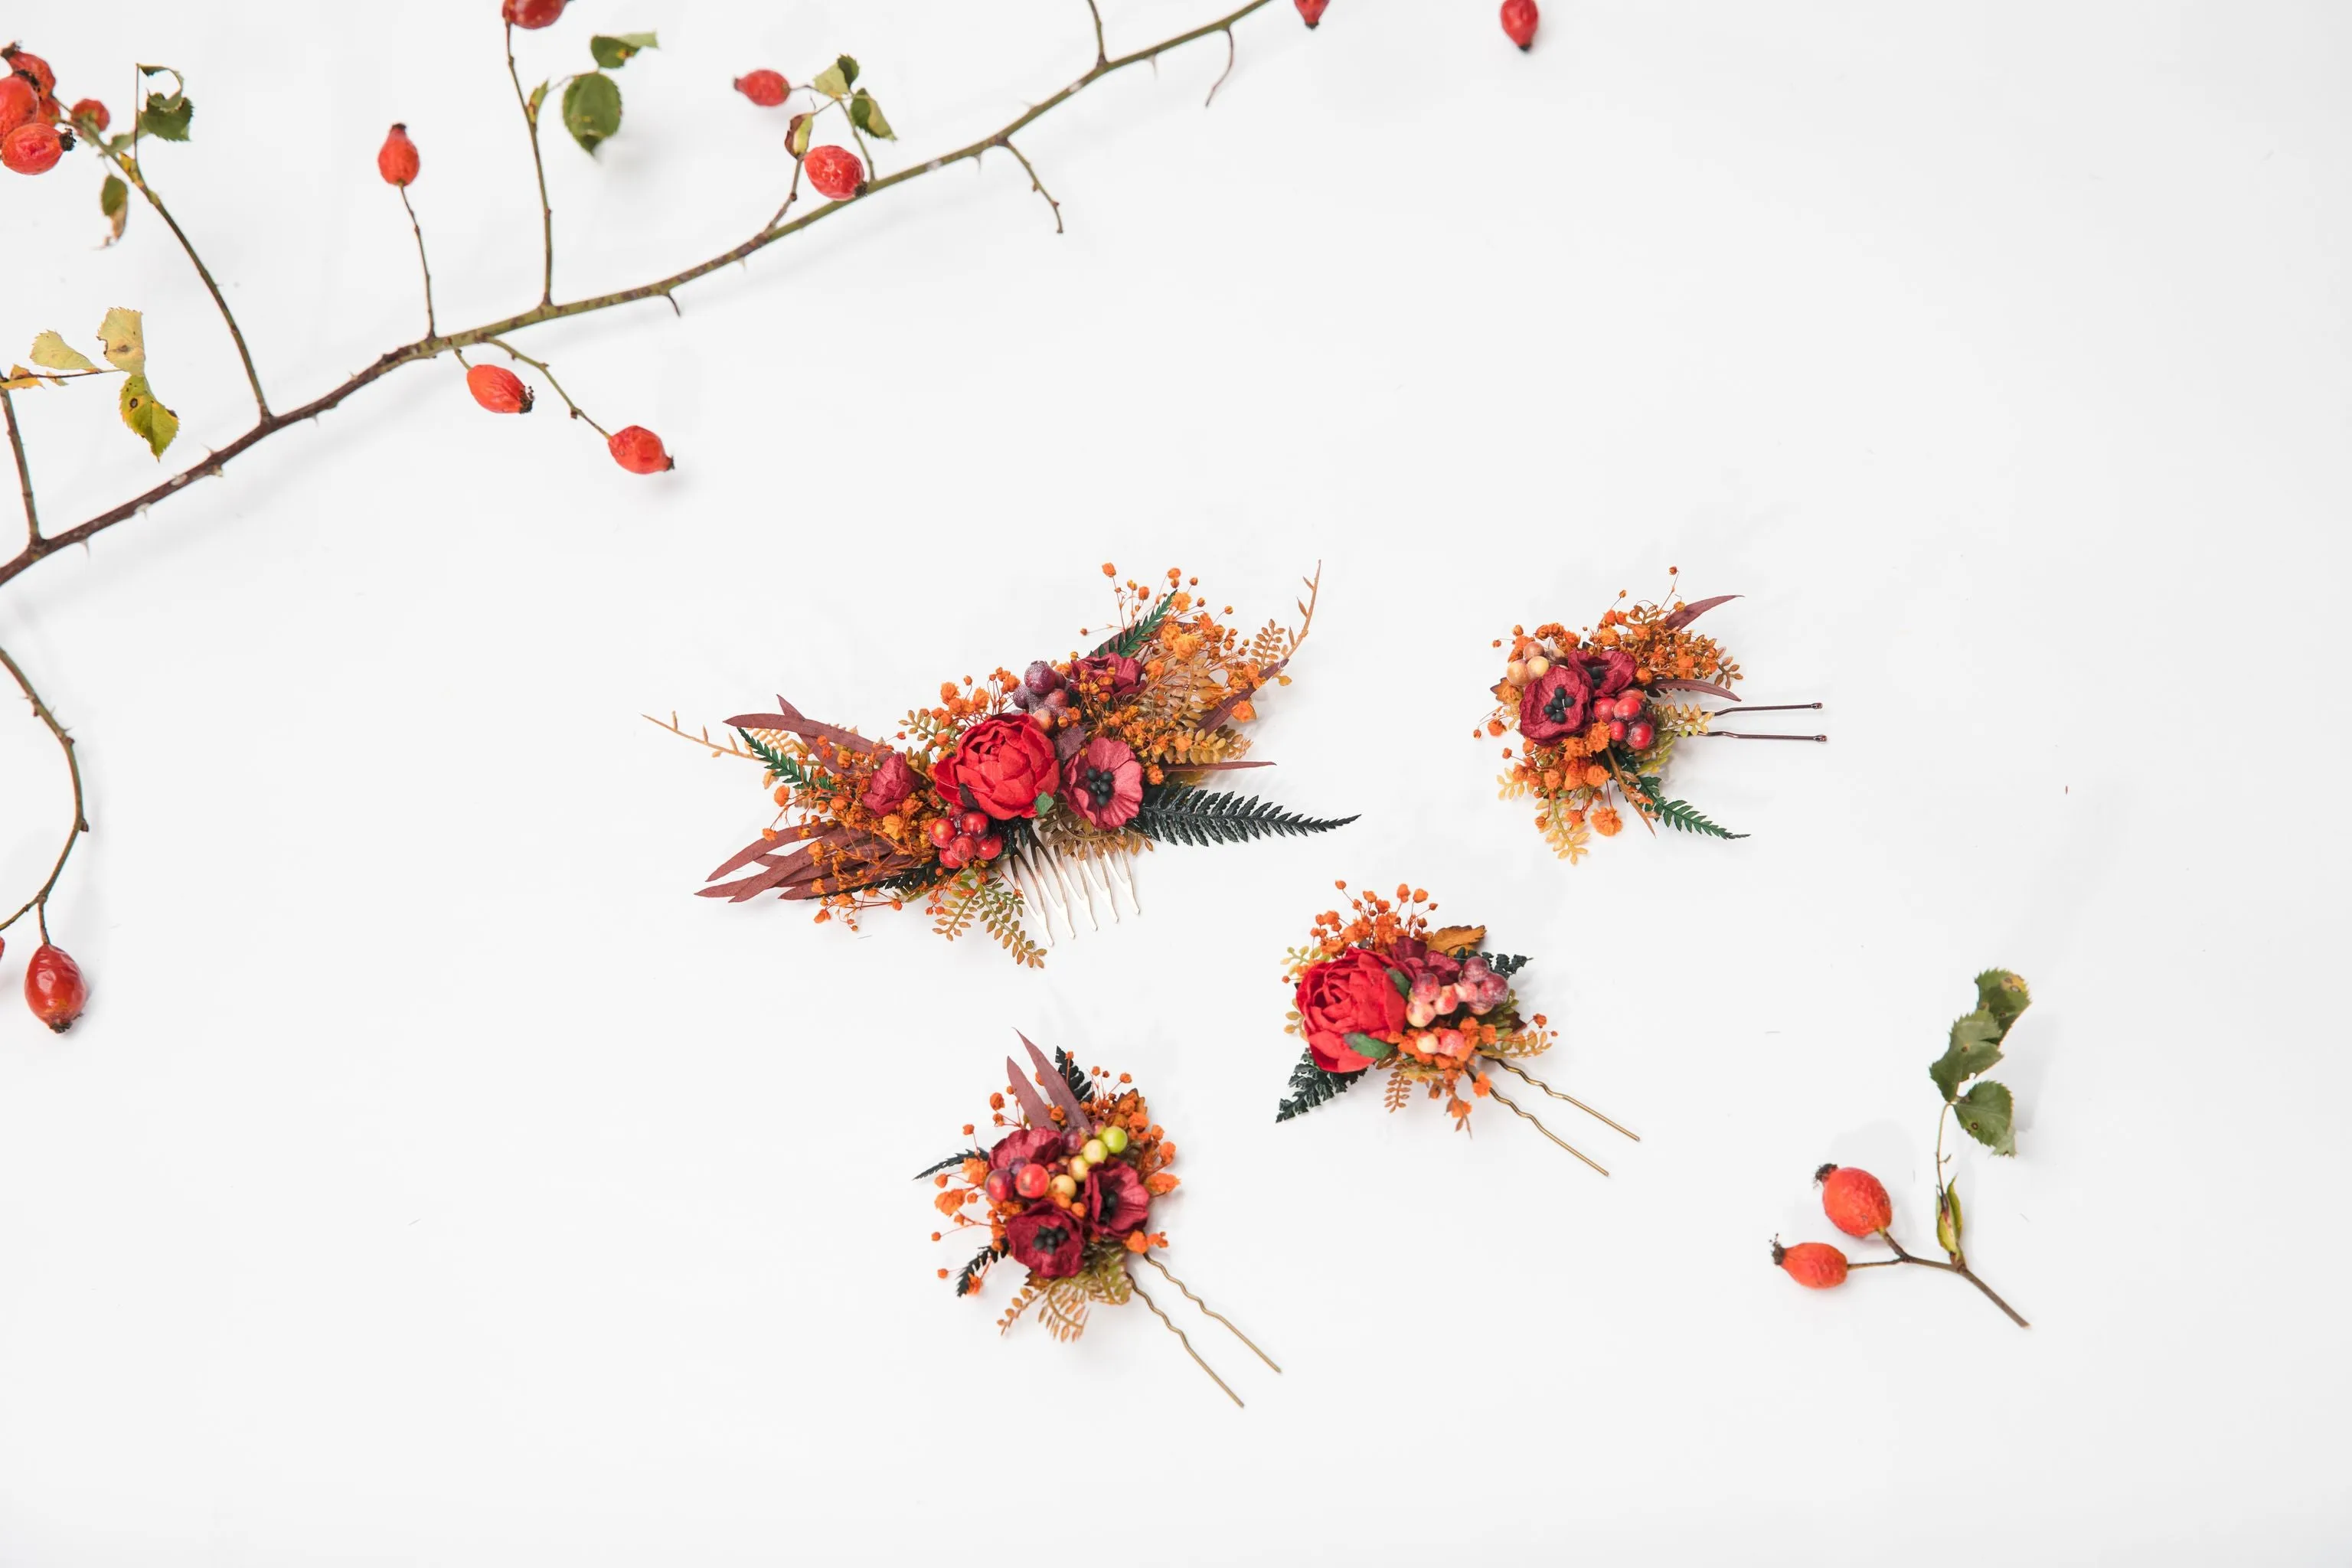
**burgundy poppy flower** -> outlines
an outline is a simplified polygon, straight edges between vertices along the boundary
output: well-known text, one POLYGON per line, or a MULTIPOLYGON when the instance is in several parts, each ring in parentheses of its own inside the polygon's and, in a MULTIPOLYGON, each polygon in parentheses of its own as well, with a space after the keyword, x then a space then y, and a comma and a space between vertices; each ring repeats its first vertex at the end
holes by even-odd
POLYGON ((1063 780, 1066 802, 1092 826, 1108 830, 1120 828, 1137 815, 1142 800, 1142 768, 1128 743, 1109 737, 1097 737, 1064 765, 1063 780))
POLYGON ((1046 1204, 1041 1204, 1007 1221, 1006 1233, 1010 1255, 1042 1279, 1055 1279, 1075 1276, 1082 1268, 1085 1245, 1081 1217, 1046 1204))
POLYGON ((1637 666, 1631 655, 1614 648, 1584 655, 1581 659, 1595 699, 1612 698, 1633 684, 1637 666))
POLYGON ((1063 1146, 1063 1135, 1054 1129, 1024 1129, 1010 1131, 991 1149, 988 1162, 993 1170, 1003 1170, 1020 1161, 1058 1161, 1063 1146))
POLYGON ((919 777, 903 756, 892 751, 873 776, 861 800, 866 808, 878 815, 887 815, 895 811, 914 793, 919 777))
POLYGON ((1526 740, 1538 743, 1559 739, 1583 729, 1591 695, 1591 678, 1581 666, 1571 661, 1553 665, 1523 692, 1519 709, 1519 731, 1526 740))
POLYGON ((1141 1177, 1127 1163, 1115 1160, 1099 1164, 1087 1177, 1087 1206, 1092 1234, 1121 1236, 1145 1222, 1150 1210, 1150 1195, 1141 1177))

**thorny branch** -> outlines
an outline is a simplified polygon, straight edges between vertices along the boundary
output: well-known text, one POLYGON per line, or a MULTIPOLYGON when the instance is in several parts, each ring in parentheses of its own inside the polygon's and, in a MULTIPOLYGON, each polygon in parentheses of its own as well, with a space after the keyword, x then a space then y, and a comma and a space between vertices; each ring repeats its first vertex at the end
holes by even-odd
MULTIPOLYGON (((1121 56, 1102 58, 1073 81, 1044 98, 999 129, 947 153, 871 180, 864 195, 849 202, 831 202, 787 222, 773 223, 753 237, 722 253, 655 282, 558 304, 551 300, 551 211, 545 202, 543 163, 539 167, 545 245, 542 301, 530 310, 465 331, 424 338, 387 352, 358 374, 311 401, 283 414, 269 413, 241 336, 216 287, 211 288, 243 355, 262 416, 252 427, 200 462, 142 493, 54 536, 34 538, 21 552, 0 564, 0 584, 4 584, 62 546, 80 543, 168 499, 196 479, 215 477, 235 458, 276 433, 333 409, 353 395, 397 369, 542 323, 672 295, 675 289, 747 258, 775 242, 884 192, 963 162, 978 160, 991 146, 1009 146, 1011 138, 1107 76, 1213 35, 1231 37, 1232 26, 1273 1, 1248 0, 1214 20, 1121 56)), ((152 192, 136 178, 135 164, 125 170, 185 246, 209 288, 212 278, 152 192)), ((531 131, 535 164, 539 164, 537 128, 513 65, 509 31, 509 71, 531 131)))
POLYGON ((0 931, 13 925, 27 912, 34 912, 44 944, 49 940, 46 921, 46 904, 59 879, 79 836, 90 830, 86 817, 83 786, 73 739, 42 699, 16 661, 5 649, 0 647, 0 663, 14 679, 36 714, 49 730, 65 754, 72 790, 73 822, 47 878, 35 894, 0 923, 0 931))
POLYGON ((111 160, 133 187, 140 191, 182 246, 216 306, 231 335, 251 388, 261 421, 266 424, 272 418, 252 355, 240 328, 220 288, 196 249, 158 195, 144 180, 136 158, 129 153, 111 155, 111 160))
POLYGON ((518 105, 524 117, 530 139, 542 214, 543 263, 541 309, 551 307, 552 256, 551 206, 549 202, 541 145, 538 110, 530 101, 522 90, 512 48, 513 23, 508 22, 505 30, 506 58, 518 105))

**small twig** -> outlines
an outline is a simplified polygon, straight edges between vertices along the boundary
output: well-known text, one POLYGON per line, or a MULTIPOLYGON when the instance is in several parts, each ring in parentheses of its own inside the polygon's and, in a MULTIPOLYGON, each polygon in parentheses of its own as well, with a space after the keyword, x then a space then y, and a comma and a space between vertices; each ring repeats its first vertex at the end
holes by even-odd
POLYGON ((38 549, 42 543, 33 486, 30 479, 28 462, 14 411, 12 395, 5 387, 0 387, 0 414, 4 414, 16 468, 19 476, 29 535, 28 548, 38 549))
POLYGON ((12 657, 0 647, 0 664, 15 679, 37 716, 50 731, 63 751, 68 764, 72 793, 73 824, 47 878, 34 896, 0 923, 3 931, 29 911, 35 913, 42 942, 47 944, 46 905, 63 871, 79 836, 90 830, 85 814, 84 792, 74 742, 12 657))
POLYGON ((1232 1322, 1211 1308, 1150 1253, 1146 1251, 1142 1256, 1144 1261, 1162 1274, 1190 1300, 1206 1315, 1220 1322, 1277 1374, 1283 1370, 1232 1322))
POLYGON ((493 337, 482 341, 507 353, 511 359, 530 365, 538 370, 569 408, 571 417, 583 421, 609 440, 610 433, 585 413, 562 388, 549 366, 543 362, 522 353, 500 339, 493 337))
POLYGON ((708 747, 714 755, 730 755, 754 762, 764 762, 761 758, 735 745, 732 742, 722 743, 711 740, 705 726, 699 735, 690 734, 682 729, 674 711, 670 721, 666 724, 650 715, 640 715, 649 722, 684 740, 708 747))
POLYGON ((135 158, 126 154, 115 154, 111 161, 142 194, 180 243, 214 300, 230 333, 247 375, 259 415, 266 422, 271 416, 252 356, 241 330, 220 289, 197 251, 156 192, 144 180, 135 158))
POLYGON ((796 156, 793 161, 793 170, 786 198, 761 230, 763 235, 774 229, 783 219, 797 198, 804 162, 796 156))
POLYGON ((2031 1324, 1964 1263, 1946 1263, 1909 1254, 1888 1232, 1882 1230, 1879 1234, 1896 1253, 1895 1262, 1916 1265, 1955 1274, 1969 1281, 1989 1300, 2021 1328, 2030 1328, 2031 1324))
POLYGON ((404 208, 410 217, 416 240, 424 282, 425 306, 427 313, 428 337, 437 336, 433 300, 431 276, 420 224, 414 211, 406 188, 404 185, 396 187, 404 208))
POLYGON ((1229 26, 1224 32, 1228 46, 1228 58, 1227 65, 1214 82, 1204 100, 1203 109, 1213 106, 1215 94, 1233 72, 1236 58, 1235 41, 1229 26))
POLYGON ((1059 204, 1042 184, 1034 168, 1008 137, 998 142, 1019 161, 1031 178, 1033 189, 1047 201, 1053 211, 1057 235, 1065 233, 1059 204))
POLYGON ((1100 68, 1107 63, 1108 58, 1102 17, 1097 0, 1087 0, 1097 45, 1097 67, 1100 68))
POLYGON ((512 50, 513 24, 509 21, 505 27, 506 59, 519 106, 524 116, 529 134, 542 212, 543 266, 541 308, 551 307, 552 258, 551 207, 549 202, 541 146, 538 115, 534 113, 520 83, 520 78, 512 50))
POLYGON ((1132 1290, 1147 1306, 1180 1340, 1187 1352, 1238 1407, 1245 1407, 1240 1398, 1195 1351, 1182 1330, 1172 1321, 1133 1278, 1130 1270, 1129 1279, 1132 1290))

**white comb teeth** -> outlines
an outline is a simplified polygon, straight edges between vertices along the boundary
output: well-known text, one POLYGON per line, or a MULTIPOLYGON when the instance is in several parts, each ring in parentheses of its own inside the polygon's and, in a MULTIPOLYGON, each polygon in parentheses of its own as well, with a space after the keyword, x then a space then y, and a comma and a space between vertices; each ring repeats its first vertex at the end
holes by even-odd
POLYGON ((1123 849, 1082 858, 1043 847, 1032 842, 1023 844, 1006 855, 1006 873, 1036 919, 1049 946, 1056 945, 1055 919, 1070 940, 1079 936, 1074 916, 1082 901, 1092 931, 1100 929, 1096 896, 1098 890, 1114 923, 1121 923, 1120 896, 1123 892, 1130 911, 1139 916, 1140 907, 1136 889, 1134 851, 1123 849))

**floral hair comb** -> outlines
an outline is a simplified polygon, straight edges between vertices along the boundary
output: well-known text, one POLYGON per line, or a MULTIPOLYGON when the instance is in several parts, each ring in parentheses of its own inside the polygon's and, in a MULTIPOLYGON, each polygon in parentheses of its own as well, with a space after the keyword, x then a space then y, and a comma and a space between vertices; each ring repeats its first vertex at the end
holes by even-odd
POLYGON ((1117 591, 1118 627, 1088 654, 940 687, 938 706, 912 710, 888 742, 808 719, 779 696, 778 711, 728 719, 741 744, 686 734, 674 717, 663 729, 762 765, 777 810, 774 822, 710 874, 699 895, 740 903, 764 893, 819 903, 818 922, 922 898, 940 934, 951 940, 978 927, 1026 965, 1044 962, 1022 919, 1034 910, 1050 945, 1056 916, 1073 940, 1080 903, 1096 930, 1097 891, 1117 922, 1122 900, 1139 915, 1134 879, 1139 853, 1164 842, 1202 846, 1325 832, 1354 820, 1302 817, 1250 796, 1205 788, 1209 774, 1272 764, 1243 760, 1258 693, 1290 681, 1284 670, 1308 635, 1320 570, 1306 583, 1296 629, 1275 620, 1248 638, 1219 619, 1175 569, 1160 589, 1129 582, 1117 591))
POLYGON ((1278 1373, 1281 1369, 1227 1320, 1211 1309, 1152 1255, 1169 1245, 1165 1234, 1149 1229, 1154 1205, 1180 1184, 1167 1170, 1177 1152, 1125 1072, 1111 1085, 1082 1070, 1066 1052, 1056 1048, 1052 1063, 1022 1035, 1034 1073, 1026 1073, 1007 1058, 1008 1091, 990 1095, 992 1126, 1004 1130, 990 1147, 960 1151, 917 1174, 940 1188, 934 1203, 954 1231, 986 1230, 988 1241, 960 1270, 939 1269, 960 1298, 978 1291, 991 1268, 1010 1256, 1028 1275, 999 1322, 1004 1331, 1034 1306, 1049 1334, 1066 1342, 1083 1334, 1092 1303, 1121 1305, 1136 1297, 1180 1339, 1187 1352, 1239 1406, 1242 1403, 1131 1273, 1137 1261, 1148 1265, 1278 1373))
POLYGON ((1286 1121, 1338 1096, 1374 1069, 1389 1073, 1386 1104, 1396 1111, 1423 1085, 1431 1099, 1444 1098, 1458 1129, 1466 1131, 1475 1100, 1491 1097, 1605 1177, 1607 1170, 1563 1140, 1494 1085, 1491 1068, 1500 1068, 1637 1142, 1639 1135, 1526 1071, 1519 1059, 1545 1052, 1559 1037, 1541 1013, 1523 1017, 1511 981, 1528 959, 1483 951, 1485 926, 1432 929, 1427 915, 1437 908, 1423 890, 1400 885, 1392 900, 1376 894, 1352 894, 1347 916, 1334 910, 1318 915, 1307 945, 1291 951, 1285 976, 1297 985, 1287 1032, 1304 1037, 1307 1047, 1275 1119, 1286 1121))
POLYGON ((1742 678, 1738 666, 1715 640, 1685 629, 1705 612, 1739 595, 1719 595, 1693 603, 1638 604, 1604 612, 1598 627, 1577 634, 1556 623, 1513 630, 1504 677, 1492 688, 1499 704, 1480 727, 1482 735, 1499 737, 1516 730, 1522 743, 1503 752, 1512 764, 1499 779, 1501 799, 1536 797, 1536 825, 1559 857, 1574 864, 1588 852, 1592 834, 1614 837, 1625 825, 1621 802, 1654 834, 1654 823, 1719 839, 1740 838, 1683 800, 1667 798, 1662 776, 1677 743, 1704 737, 1826 742, 1826 735, 1775 734, 1715 730, 1712 721, 1727 714, 1822 709, 1821 701, 1723 709, 1665 700, 1673 693, 1739 703, 1731 685, 1742 678))

